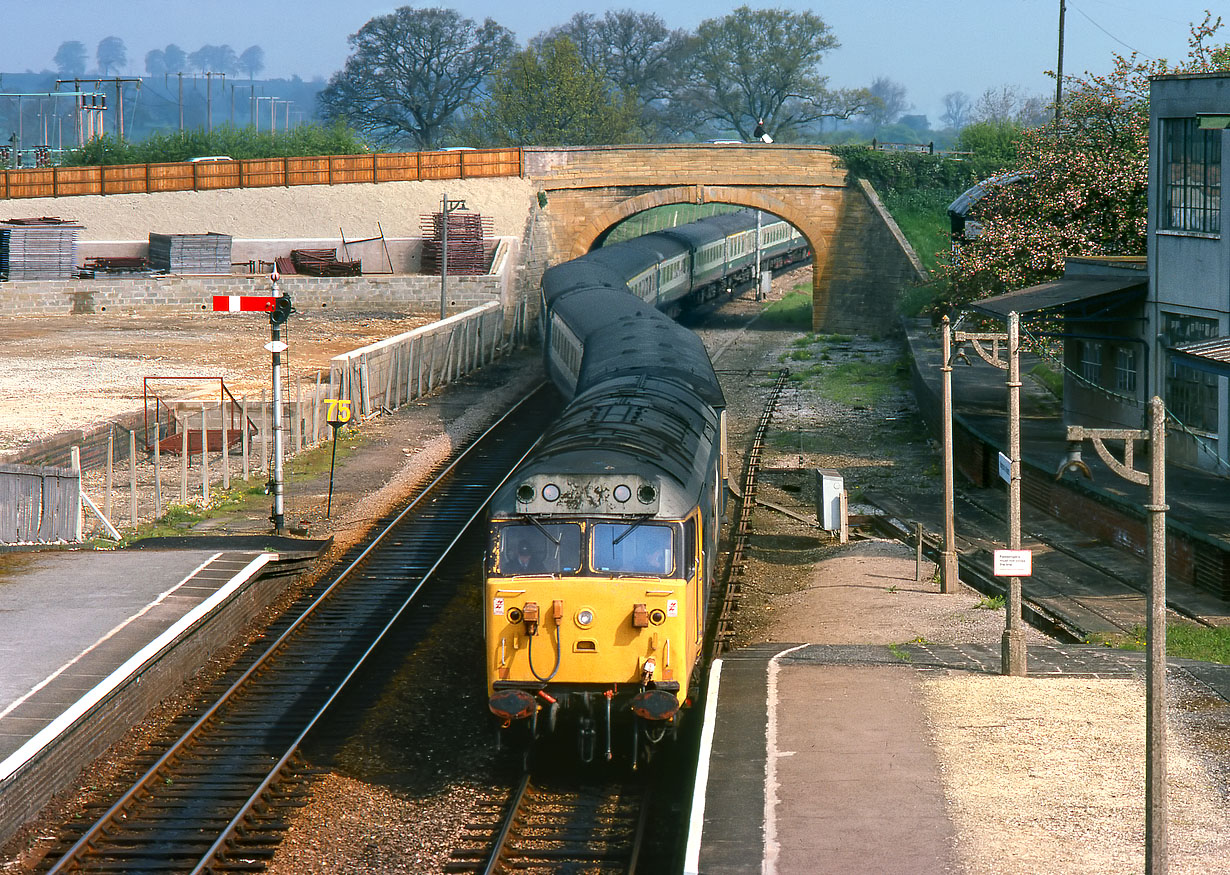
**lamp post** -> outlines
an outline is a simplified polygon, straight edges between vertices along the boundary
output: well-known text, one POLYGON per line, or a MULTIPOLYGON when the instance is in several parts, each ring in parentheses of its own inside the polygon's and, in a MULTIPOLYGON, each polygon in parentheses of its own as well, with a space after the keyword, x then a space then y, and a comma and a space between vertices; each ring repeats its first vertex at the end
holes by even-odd
POLYGON ((1067 427, 1068 458, 1058 471, 1057 480, 1066 470, 1079 470, 1089 478, 1090 472, 1080 459, 1080 444, 1087 439, 1091 440, 1100 458, 1117 475, 1131 482, 1150 487, 1149 504, 1144 506, 1149 516, 1149 537, 1150 581, 1148 594, 1146 692, 1146 873, 1161 875, 1168 870, 1168 848, 1166 681, 1166 558, 1165 407, 1161 397, 1154 396, 1149 403, 1149 427, 1147 431, 1128 429, 1096 429, 1074 426, 1067 427), (1148 472, 1134 469, 1134 444, 1136 440, 1149 441, 1150 467, 1148 472), (1102 442, 1107 439, 1124 441, 1123 461, 1114 458, 1102 442))
POLYGON ((955 541, 955 506, 952 387, 952 330, 949 318, 946 314, 942 320, 942 422, 944 501, 944 543, 941 555, 941 593, 952 593, 958 591, 959 569, 955 541))
POLYGON ((446 287, 448 256, 448 234, 449 214, 457 210, 462 210, 466 208, 465 200, 450 200, 445 193, 442 200, 441 218, 442 222, 441 239, 441 280, 440 303, 440 320, 443 321, 446 317, 446 287))
MULTIPOLYGON (((1019 316, 1015 311, 1008 314, 1008 333, 953 332, 957 343, 968 341, 983 360, 1007 373, 1009 433, 1008 437, 1009 483, 1009 519, 1008 550, 1020 551, 1021 540, 1020 398, 1019 345, 1019 316), (1006 361, 1000 358, 1000 344, 1006 344, 1006 361), (989 353, 982 345, 988 342, 992 345, 989 353)), ((1022 592, 1020 576, 1009 577, 1005 627, 1001 642, 1001 674, 1024 677, 1027 673, 1027 656, 1025 635, 1022 619, 1022 592)))

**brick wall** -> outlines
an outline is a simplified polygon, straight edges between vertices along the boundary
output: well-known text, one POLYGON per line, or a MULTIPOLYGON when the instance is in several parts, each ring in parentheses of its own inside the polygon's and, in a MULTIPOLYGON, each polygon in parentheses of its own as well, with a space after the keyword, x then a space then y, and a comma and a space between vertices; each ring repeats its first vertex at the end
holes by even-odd
MULTIPOLYGON (((0 283, 0 316, 52 316, 109 313, 185 313, 211 310, 213 295, 264 295, 269 293, 270 281, 264 276, 169 276, 105 277, 59 281, 23 281, 0 283)), ((329 278, 284 276, 278 286, 290 295, 299 311, 331 309, 349 311, 396 310, 420 311, 438 309, 440 300, 440 277, 395 275, 329 278)), ((500 301, 509 291, 507 279, 501 275, 450 277, 448 281, 448 306, 454 310, 468 309, 493 300, 500 301)))

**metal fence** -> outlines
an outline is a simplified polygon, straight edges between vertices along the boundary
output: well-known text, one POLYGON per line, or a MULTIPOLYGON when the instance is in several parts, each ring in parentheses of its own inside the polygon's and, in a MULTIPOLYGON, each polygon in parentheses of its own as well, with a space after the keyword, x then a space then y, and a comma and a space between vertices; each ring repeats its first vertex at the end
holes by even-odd
MULTIPOLYGON (((330 398, 348 402, 354 415, 367 416, 382 407, 392 410, 408 401, 418 398, 483 366, 495 357, 504 331, 504 310, 500 303, 490 302, 446 319, 335 357, 330 364, 330 398)), ((524 330, 525 313, 523 305, 515 314, 512 338, 514 343, 519 342, 524 330)))
POLYGON ((80 470, 66 468, 3 464, 0 468, 0 543, 47 543, 81 540, 81 503, 80 470))

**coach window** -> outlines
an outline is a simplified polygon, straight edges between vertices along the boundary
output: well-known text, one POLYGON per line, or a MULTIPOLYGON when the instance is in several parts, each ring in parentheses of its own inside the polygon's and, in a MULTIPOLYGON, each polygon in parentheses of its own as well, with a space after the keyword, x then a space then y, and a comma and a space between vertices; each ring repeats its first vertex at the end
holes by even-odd
POLYGON ((500 528, 497 548, 499 563, 498 572, 503 575, 576 573, 581 568, 581 539, 580 526, 575 524, 545 524, 537 526, 530 524, 510 524, 500 528))
POLYGON ((597 572, 662 576, 676 576, 674 533, 671 526, 645 523, 599 523, 594 525, 592 536, 593 568, 597 572))

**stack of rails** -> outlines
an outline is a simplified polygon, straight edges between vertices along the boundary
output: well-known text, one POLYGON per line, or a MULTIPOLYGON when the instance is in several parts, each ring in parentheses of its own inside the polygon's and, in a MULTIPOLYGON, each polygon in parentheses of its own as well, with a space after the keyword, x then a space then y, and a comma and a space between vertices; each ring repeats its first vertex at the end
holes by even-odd
POLYGON ((82 226, 72 221, 53 217, 9 219, 0 224, 0 274, 12 281, 23 280, 70 279, 76 274, 77 238, 82 226))
POLYGON ((290 258, 296 274, 325 277, 356 276, 361 275, 361 261, 338 261, 335 249, 292 249, 290 258))
MULTIPOLYGON (((480 214, 459 211, 448 214, 448 274, 453 275, 480 275, 488 272, 493 253, 487 243, 493 232, 493 220, 480 214)), ((444 222, 441 212, 421 216, 421 231, 425 239, 422 258, 422 274, 441 274, 441 256, 444 222)))
POLYGON ((231 236, 211 232, 203 234, 164 234, 150 233, 149 238, 149 259, 152 269, 171 273, 194 274, 229 274, 231 270, 231 236))

